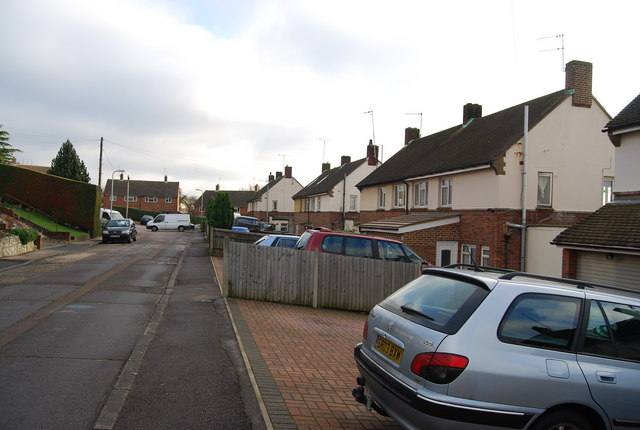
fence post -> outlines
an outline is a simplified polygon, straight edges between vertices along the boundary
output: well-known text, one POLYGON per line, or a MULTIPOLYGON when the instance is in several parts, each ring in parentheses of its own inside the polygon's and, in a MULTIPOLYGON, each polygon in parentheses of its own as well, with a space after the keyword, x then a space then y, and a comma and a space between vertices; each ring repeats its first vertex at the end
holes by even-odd
POLYGON ((312 295, 312 307, 317 309, 318 305, 318 295, 319 273, 319 266, 320 254, 317 248, 314 252, 313 266, 312 295))
POLYGON ((229 263, 229 248, 230 242, 228 237, 225 237, 223 241, 223 278, 221 281, 221 293, 223 297, 227 297, 228 291, 228 280, 230 276, 229 273, 230 264, 229 263))

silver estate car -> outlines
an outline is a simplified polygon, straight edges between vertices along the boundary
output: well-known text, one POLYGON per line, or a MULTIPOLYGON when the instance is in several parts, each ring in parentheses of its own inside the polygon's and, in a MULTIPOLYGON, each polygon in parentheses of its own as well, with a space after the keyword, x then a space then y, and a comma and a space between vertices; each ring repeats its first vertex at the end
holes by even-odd
POLYGON ((360 373, 353 394, 357 401, 382 414, 390 416, 407 429, 475 429, 504 428, 545 430, 640 429, 640 292, 578 281, 477 267, 459 265, 455 268, 426 268, 422 275, 391 295, 371 310, 363 331, 363 341, 354 347, 355 360, 360 373))

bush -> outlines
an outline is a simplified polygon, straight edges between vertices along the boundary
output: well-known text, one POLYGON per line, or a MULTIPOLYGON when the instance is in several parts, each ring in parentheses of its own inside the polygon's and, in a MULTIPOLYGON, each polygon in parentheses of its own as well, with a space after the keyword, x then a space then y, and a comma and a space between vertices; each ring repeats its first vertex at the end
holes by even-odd
POLYGON ((14 228, 8 232, 9 234, 16 235, 20 238, 21 244, 26 245, 27 243, 35 241, 39 237, 39 232, 32 228, 14 228))

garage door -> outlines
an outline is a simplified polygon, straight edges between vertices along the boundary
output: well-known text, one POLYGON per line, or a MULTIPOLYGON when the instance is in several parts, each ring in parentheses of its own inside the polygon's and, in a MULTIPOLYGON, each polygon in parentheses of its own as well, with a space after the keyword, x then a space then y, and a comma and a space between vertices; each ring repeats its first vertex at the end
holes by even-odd
POLYGON ((584 251, 578 253, 577 260, 577 278, 582 280, 612 285, 640 290, 640 256, 633 256, 617 254, 610 254, 584 251), (607 259, 607 255, 614 257, 611 259, 607 259))

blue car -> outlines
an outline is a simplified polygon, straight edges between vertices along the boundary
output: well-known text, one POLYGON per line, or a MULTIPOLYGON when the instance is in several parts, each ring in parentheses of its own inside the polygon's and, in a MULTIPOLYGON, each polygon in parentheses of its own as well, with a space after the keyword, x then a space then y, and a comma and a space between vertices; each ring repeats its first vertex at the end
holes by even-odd
POLYGON ((254 243, 254 245, 263 246, 268 246, 288 248, 294 248, 299 236, 288 235, 274 234, 266 235, 261 238, 254 243))

